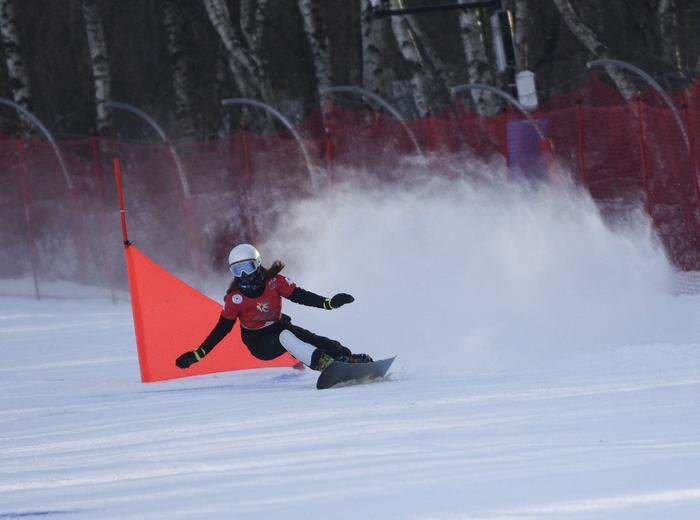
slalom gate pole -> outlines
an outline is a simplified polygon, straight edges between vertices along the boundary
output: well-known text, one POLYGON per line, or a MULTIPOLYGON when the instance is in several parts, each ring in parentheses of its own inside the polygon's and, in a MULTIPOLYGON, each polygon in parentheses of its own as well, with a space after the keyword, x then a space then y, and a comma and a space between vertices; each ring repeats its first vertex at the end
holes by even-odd
POLYGON ((127 248, 131 243, 128 238, 128 234, 126 218, 122 181, 121 170, 119 159, 115 158, 113 159, 116 184, 118 196, 119 206, 124 247, 127 248))
POLYGON ((143 316, 139 289, 137 280, 134 274, 135 269, 134 267, 135 261, 133 256, 139 253, 136 247, 130 248, 132 244, 128 237, 125 206, 120 162, 118 158, 114 158, 113 161, 120 216, 129 289, 131 303, 140 373, 142 382, 150 381, 150 374, 145 351, 144 328, 143 316))

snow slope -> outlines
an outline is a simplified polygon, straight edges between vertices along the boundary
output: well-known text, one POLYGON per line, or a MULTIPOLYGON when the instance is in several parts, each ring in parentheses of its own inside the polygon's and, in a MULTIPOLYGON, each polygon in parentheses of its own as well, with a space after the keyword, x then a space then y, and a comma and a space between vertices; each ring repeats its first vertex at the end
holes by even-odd
MULTIPOLYGON (((322 391, 315 390, 315 372, 278 369, 227 373, 154 384, 139 384, 130 308, 123 294, 116 305, 103 295, 74 286, 71 298, 35 300, 13 296, 0 297, 0 518, 126 518, 543 519, 700 519, 700 296, 691 294, 674 295, 669 289, 673 273, 641 217, 611 232, 585 197, 568 190, 528 189, 470 182, 445 184, 438 181, 391 192, 371 187, 338 186, 324 198, 291 208, 285 229, 261 246, 265 258, 280 257, 288 262, 286 273, 306 288, 328 294, 344 290, 357 296, 356 303, 331 313, 287 304, 294 321, 379 357, 398 353, 389 381, 322 391)), ((0 294, 17 294, 16 282, 2 282, 0 294)))

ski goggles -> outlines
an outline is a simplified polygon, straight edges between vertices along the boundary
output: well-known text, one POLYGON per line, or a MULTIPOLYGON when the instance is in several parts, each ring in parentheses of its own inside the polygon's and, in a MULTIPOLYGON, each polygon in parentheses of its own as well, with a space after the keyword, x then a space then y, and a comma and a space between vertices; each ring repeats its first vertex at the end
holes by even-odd
POLYGON ((243 260, 230 265, 229 268, 234 277, 240 278, 244 274, 251 274, 256 271, 257 267, 256 263, 252 260, 243 260))

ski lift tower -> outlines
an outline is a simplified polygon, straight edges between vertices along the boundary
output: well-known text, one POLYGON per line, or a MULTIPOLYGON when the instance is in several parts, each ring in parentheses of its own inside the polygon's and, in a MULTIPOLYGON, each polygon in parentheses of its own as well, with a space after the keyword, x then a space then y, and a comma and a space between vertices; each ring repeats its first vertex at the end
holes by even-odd
MULTIPOLYGON (((516 77, 516 62, 513 33, 512 14, 502 6, 501 0, 488 0, 465 3, 454 2, 404 7, 400 2, 401 8, 392 8, 391 0, 368 0, 368 11, 375 17, 385 17, 443 11, 488 8, 496 9, 490 17, 494 51, 497 63, 498 72, 506 75, 508 92, 510 95, 520 97, 522 102, 525 94, 531 95, 534 90, 534 79, 531 73, 522 77, 516 77), (523 80, 529 84, 520 84, 523 80)), ((532 104, 532 100, 526 100, 524 104, 528 109, 532 104)))

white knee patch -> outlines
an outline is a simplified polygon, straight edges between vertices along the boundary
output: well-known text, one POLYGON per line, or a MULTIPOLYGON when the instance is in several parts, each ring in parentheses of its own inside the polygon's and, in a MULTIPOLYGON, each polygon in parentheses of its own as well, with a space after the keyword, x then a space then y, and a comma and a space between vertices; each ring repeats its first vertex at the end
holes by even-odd
POLYGON ((311 359, 316 347, 299 339, 291 332, 287 330, 283 330, 279 336, 280 342, 284 348, 296 358, 307 366, 311 366, 311 359))

